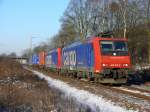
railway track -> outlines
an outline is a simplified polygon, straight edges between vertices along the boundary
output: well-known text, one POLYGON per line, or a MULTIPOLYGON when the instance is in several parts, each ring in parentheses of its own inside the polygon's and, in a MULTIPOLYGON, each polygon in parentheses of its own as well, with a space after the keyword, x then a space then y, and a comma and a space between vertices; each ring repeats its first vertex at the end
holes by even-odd
POLYGON ((150 91, 137 88, 129 86, 111 86, 99 84, 94 84, 93 82, 93 85, 98 86, 105 89, 108 89, 115 92, 125 94, 138 98, 145 100, 150 101, 150 91))
POLYGON ((97 87, 98 87, 111 90, 115 92, 119 92, 119 93, 131 95, 131 96, 145 100, 150 101, 150 91, 148 90, 146 90, 130 86, 123 85, 119 86, 105 85, 99 83, 89 82, 86 80, 79 80, 81 81, 85 81, 83 82, 89 83, 97 87))
MULTIPOLYGON (((83 86, 84 85, 88 84, 93 86, 98 89, 105 89, 110 90, 114 92, 125 94, 127 94, 127 95, 135 97, 141 99, 145 100, 150 101, 150 91, 137 88, 129 86, 124 86, 126 85, 121 86, 117 86, 105 85, 99 83, 91 82, 87 80, 78 79, 76 78, 72 78, 71 76, 67 76, 63 74, 63 75, 60 76, 59 74, 59 77, 57 73, 53 73, 54 74, 53 76, 51 75, 52 77, 56 79, 59 78, 61 80, 67 79, 68 80, 73 80, 71 81, 75 80, 75 81, 80 83, 81 85, 81 82, 83 86)), ((46 73, 48 73, 45 71, 43 69, 42 72, 46 73)), ((47 72, 49 73, 51 73, 51 72, 47 72)))
POLYGON ((125 94, 127 94, 127 95, 135 97, 141 99, 145 100, 150 101, 150 91, 146 90, 133 87, 129 86, 123 86, 125 85, 121 86, 117 86, 105 85, 98 83, 90 82, 86 80, 79 80, 80 82, 89 83, 92 85, 95 85, 93 86, 97 87, 110 90, 114 92, 125 94))
POLYGON ((121 86, 130 90, 133 90, 142 92, 150 94, 150 90, 147 90, 135 87, 129 86, 121 86))
POLYGON ((76 79, 75 80, 85 83, 87 83, 99 88, 99 89, 103 89, 101 88, 106 89, 111 90, 111 91, 119 93, 126 94, 130 96, 131 96, 141 99, 145 100, 150 101, 150 91, 137 88, 129 86, 117 86, 105 85, 98 83, 90 82, 86 80, 82 80, 76 79))
POLYGON ((112 87, 112 90, 114 90, 124 94, 132 95, 133 96, 141 99, 150 101, 150 93, 148 90, 148 92, 145 90, 140 90, 142 89, 138 90, 140 89, 137 90, 137 88, 127 87, 112 87))

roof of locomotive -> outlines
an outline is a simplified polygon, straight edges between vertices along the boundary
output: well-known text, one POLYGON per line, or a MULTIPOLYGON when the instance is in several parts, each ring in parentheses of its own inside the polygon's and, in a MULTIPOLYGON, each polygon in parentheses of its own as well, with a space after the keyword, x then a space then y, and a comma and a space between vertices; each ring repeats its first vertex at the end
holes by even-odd
POLYGON ((63 49, 70 48, 80 45, 86 43, 91 43, 95 40, 100 40, 98 41, 102 40, 106 40, 110 41, 108 40, 113 41, 127 41, 127 39, 125 38, 113 38, 109 37, 111 38, 107 37, 90 37, 84 40, 75 42, 71 44, 64 47, 63 49))
POLYGON ((82 42, 78 41, 76 42, 75 42, 71 44, 64 47, 63 49, 68 48, 74 47, 82 44, 82 42))
POLYGON ((115 38, 111 37, 113 38, 100 37, 93 37, 92 39, 105 40, 120 41, 127 41, 127 39, 125 38, 115 38))

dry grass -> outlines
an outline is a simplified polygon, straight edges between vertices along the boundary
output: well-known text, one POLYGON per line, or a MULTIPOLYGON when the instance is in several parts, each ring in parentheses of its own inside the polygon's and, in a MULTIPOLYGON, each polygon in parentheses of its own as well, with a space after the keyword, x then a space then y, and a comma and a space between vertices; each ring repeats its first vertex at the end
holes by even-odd
POLYGON ((20 64, 9 59, 1 59, 0 57, 0 112, 48 112, 90 112, 85 108, 81 105, 76 104, 73 99, 69 98, 70 97, 65 97, 65 94, 54 88, 52 88, 48 87, 48 85, 46 81, 40 79, 31 72, 28 71, 23 68, 20 64))
POLYGON ((40 80, 30 72, 23 69, 23 67, 19 64, 9 59, 0 59, 0 108, 1 106, 0 111, 6 110, 12 112, 49 112, 52 110, 54 110, 54 94, 48 87, 46 82, 42 80, 40 80))

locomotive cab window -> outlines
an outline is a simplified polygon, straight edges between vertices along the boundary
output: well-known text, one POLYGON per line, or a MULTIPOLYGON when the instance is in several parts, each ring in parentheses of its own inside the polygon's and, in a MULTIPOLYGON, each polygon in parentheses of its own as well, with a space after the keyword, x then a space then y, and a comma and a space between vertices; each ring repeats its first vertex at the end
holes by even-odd
POLYGON ((115 51, 127 51, 127 46, 125 42, 121 41, 117 42, 114 42, 114 45, 115 49, 114 47, 115 51))
POLYGON ((102 41, 101 44, 102 51, 106 52, 105 51, 107 52, 108 51, 113 51, 113 42, 109 41, 102 41))
POLYGON ((101 53, 104 55, 113 55, 113 53, 116 53, 118 55, 128 55, 127 44, 125 41, 100 41, 101 53))

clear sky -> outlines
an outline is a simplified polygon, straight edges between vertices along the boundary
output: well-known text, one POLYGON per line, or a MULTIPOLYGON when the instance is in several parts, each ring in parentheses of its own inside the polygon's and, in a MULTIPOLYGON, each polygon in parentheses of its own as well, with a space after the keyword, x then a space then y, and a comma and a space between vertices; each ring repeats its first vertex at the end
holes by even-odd
POLYGON ((69 0, 0 0, 0 54, 3 53, 18 52, 16 53, 20 55, 24 49, 29 48, 30 42, 30 38, 31 36, 35 37, 39 37, 33 39, 33 45, 46 40, 54 35, 59 31, 61 22, 59 21, 64 12, 67 7, 69 0))

